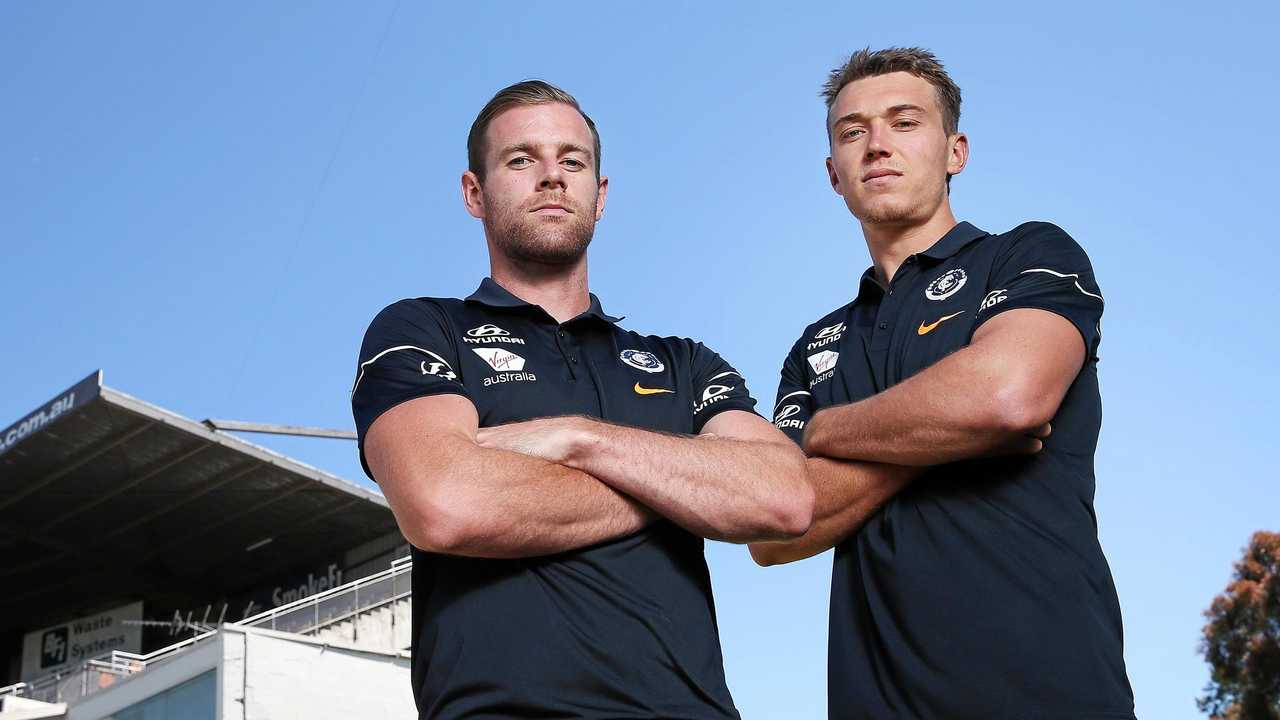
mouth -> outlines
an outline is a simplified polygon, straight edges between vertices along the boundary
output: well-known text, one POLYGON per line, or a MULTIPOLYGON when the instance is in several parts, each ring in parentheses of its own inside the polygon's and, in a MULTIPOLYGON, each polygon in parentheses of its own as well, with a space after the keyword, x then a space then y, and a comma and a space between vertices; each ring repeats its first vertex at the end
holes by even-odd
POLYGON ((890 177, 900 177, 902 173, 896 170, 885 168, 875 169, 868 172, 862 177, 862 182, 864 183, 881 178, 890 177))
POLYGON ((572 214, 572 210, 563 205, 554 203, 546 203, 537 206, 530 211, 534 214, 548 216, 556 216, 572 214))

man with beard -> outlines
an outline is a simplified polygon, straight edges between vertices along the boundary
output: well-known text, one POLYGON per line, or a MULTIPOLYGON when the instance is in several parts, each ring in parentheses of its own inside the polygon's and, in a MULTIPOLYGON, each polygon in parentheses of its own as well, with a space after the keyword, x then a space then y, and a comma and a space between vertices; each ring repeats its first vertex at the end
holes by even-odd
POLYGON ((422 718, 598 717, 621 718, 738 718, 724 676, 702 538, 738 542, 795 537, 807 529, 813 506, 800 452, 777 429, 751 411, 754 404, 740 375, 714 352, 693 340, 642 335, 622 328, 588 289, 586 250, 605 205, 608 181, 600 175, 600 144, 594 125, 570 95, 542 81, 526 81, 501 90, 479 113, 468 138, 469 169, 461 179, 467 211, 483 222, 492 273, 467 299, 416 298, 393 303, 375 317, 363 341, 352 401, 365 471, 379 483, 413 552, 413 690, 422 718))
POLYGON ((860 50, 832 72, 824 88, 831 153, 826 162, 831 184, 860 223, 874 265, 863 274, 855 300, 809 325, 784 361, 774 423, 804 447, 817 500, 812 528, 798 540, 753 544, 752 555, 763 565, 788 562, 836 547, 831 588, 828 703, 830 719, 937 718, 1133 718, 1133 699, 1123 660, 1121 617, 1114 585, 1096 535, 1093 458, 1102 417, 1096 369, 1103 299, 1085 252, 1060 227, 1036 221, 996 235, 955 219, 949 204, 949 183, 968 160, 968 139, 958 131, 960 92, 936 58, 923 49, 860 50))

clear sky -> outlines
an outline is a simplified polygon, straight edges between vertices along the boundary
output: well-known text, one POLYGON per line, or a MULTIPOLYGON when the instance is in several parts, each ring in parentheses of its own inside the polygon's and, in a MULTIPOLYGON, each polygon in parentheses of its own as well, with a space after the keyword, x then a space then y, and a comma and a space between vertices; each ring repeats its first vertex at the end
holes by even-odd
MULTIPOLYGON (((323 3, 0 2, 0 426, 9 424, 99 366, 108 385, 186 415, 350 428, 349 394, 361 334, 376 310, 403 296, 465 296, 488 271, 480 227, 462 208, 459 193, 466 131, 477 110, 498 87, 539 76, 573 91, 599 125, 612 192, 590 253, 592 289, 635 330, 700 338, 743 370, 762 405, 771 406, 781 360, 803 326, 850 299, 869 258, 858 227, 827 183, 820 82, 854 48, 917 44, 937 51, 965 93, 961 126, 972 140, 970 167, 952 183, 956 215, 994 232, 1037 218, 1064 226, 1090 254, 1107 301, 1100 366, 1105 412, 1097 465, 1100 536, 1115 577, 1125 620, 1127 661, 1141 718, 1190 719, 1208 672, 1196 651, 1202 615, 1253 530, 1280 529, 1280 485, 1271 454, 1280 386, 1275 370, 1279 282, 1268 264, 1278 155, 1274 43, 1279 17, 1276 3, 1014 3, 973 8, 967 3, 725 4, 572 4, 375 2, 323 3)), ((824 714, 829 553, 782 569, 756 569, 743 548, 712 543, 709 550, 730 686, 747 718, 817 718, 824 714)), ((351 443, 258 438, 253 439, 366 485, 351 443)))

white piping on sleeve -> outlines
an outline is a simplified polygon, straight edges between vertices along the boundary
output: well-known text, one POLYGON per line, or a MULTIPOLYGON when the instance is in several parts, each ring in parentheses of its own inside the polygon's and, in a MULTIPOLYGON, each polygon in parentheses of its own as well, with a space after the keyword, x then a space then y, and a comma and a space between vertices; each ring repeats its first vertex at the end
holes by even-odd
POLYGON ((415 350, 427 354, 442 363, 452 371, 452 367, 445 359, 434 353, 428 350, 414 346, 406 345, 402 345, 386 349, 378 353, 370 359, 360 364, 360 372, 350 394, 353 395, 365 373, 366 366, 370 365, 385 355, 400 350, 415 350))
POLYGON ((800 390, 802 391, 796 391, 789 393, 778 400, 773 411, 775 415, 783 403, 788 398, 794 395, 812 395, 809 391, 800 390))
POLYGON ((1033 268, 1022 271, 1020 274, 1037 272, 1050 274, 1060 278, 1072 278, 1075 280, 1074 285, 1081 293, 1099 300, 1105 302, 1104 298, 1100 295, 1089 292, 1082 287, 1079 282, 1079 275, 1074 273, 1066 274, 1049 269, 1039 268, 1033 268))

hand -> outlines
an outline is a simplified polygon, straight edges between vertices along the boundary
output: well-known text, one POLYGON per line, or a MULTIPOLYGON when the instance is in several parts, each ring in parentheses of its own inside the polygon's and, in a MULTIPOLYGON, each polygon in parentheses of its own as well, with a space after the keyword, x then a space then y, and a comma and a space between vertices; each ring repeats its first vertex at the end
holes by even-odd
POLYGON ((1051 424, 1048 423, 1026 434, 1012 438, 1006 443, 991 450, 987 455, 991 457, 1013 455, 1030 455, 1038 453, 1043 449, 1043 441, 1051 434, 1052 428, 1051 424))
POLYGON ((479 429, 476 440, 481 447, 504 450, 541 458, 550 462, 568 465, 582 445, 586 435, 584 418, 570 416, 544 418, 479 429))

